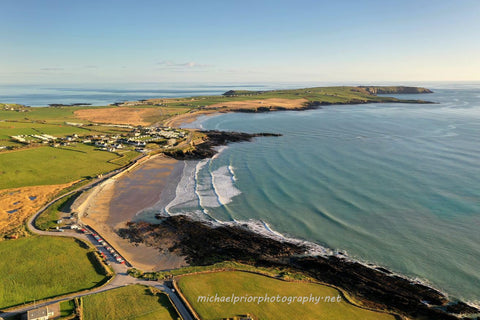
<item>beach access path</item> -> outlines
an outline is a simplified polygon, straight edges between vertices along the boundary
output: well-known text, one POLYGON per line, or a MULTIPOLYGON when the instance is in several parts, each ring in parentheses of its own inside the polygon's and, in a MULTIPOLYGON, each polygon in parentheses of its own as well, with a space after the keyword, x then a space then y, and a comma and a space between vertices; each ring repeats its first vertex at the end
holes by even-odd
MULTIPOLYGON (((9 308, 4 312, 0 312, 0 318, 6 318, 38 308, 79 297, 110 290, 128 285, 138 284, 156 287, 167 294, 184 320, 194 320, 176 292, 168 287, 164 281, 146 281, 132 277, 127 274, 128 267, 124 264, 118 263, 111 255, 107 255, 111 266, 114 272, 112 279, 102 286, 91 290, 74 293, 21 306, 9 308)), ((143 156, 127 167, 113 171, 98 178, 86 185, 55 198, 39 210, 28 220, 27 225, 28 229, 34 234, 47 236, 71 237, 89 243, 98 250, 103 251, 106 249, 95 241, 93 236, 82 233, 72 230, 68 230, 63 232, 47 231, 40 230, 35 227, 35 219, 57 201, 74 193, 92 188, 126 170, 130 169, 137 164, 139 160, 146 156, 143 156)))

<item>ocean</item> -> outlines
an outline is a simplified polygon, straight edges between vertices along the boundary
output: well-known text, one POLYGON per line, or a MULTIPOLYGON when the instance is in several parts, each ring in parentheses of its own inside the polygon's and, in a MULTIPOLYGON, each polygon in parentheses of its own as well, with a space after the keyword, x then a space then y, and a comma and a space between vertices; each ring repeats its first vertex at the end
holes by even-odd
MULTIPOLYGON (((480 168, 480 84, 463 84, 433 83, 415 85, 426 86, 436 93, 425 95, 402 95, 397 97, 430 100, 438 103, 430 105, 400 104, 375 104, 331 106, 316 110, 279 112, 256 114, 228 114, 201 118, 191 126, 207 129, 281 133, 282 137, 260 137, 251 142, 237 143, 221 148, 214 158, 201 161, 186 161, 181 164, 179 178, 171 180, 161 201, 137 217, 148 220, 156 212, 183 214, 230 223, 241 223, 267 235, 291 237, 343 252, 352 258, 382 266, 415 279, 419 279, 455 297, 473 302, 480 302, 480 168)), ((93 86, 0 86, 0 101, 38 106, 54 103, 89 103, 103 105, 119 101, 165 97, 220 94, 233 88, 266 90, 276 88, 302 87, 308 84, 229 85, 195 84, 183 85, 173 84, 113 85, 97 89, 93 86)))
MULTIPOLYGON (((86 103, 96 106, 105 106, 116 102, 135 101, 143 99, 181 97, 204 95, 219 95, 233 88, 251 90, 264 90, 284 88, 296 88, 300 85, 297 83, 267 84, 240 84, 190 83, 119 83, 115 84, 63 84, 39 85, 31 84, 27 85, 11 84, 0 84, 0 103, 16 103, 34 107, 47 106, 50 104, 63 104, 86 103)), ((301 86, 311 86, 312 84, 302 82, 301 86)))
POLYGON ((246 223, 259 232, 306 240, 345 253, 351 258, 386 267, 396 272, 425 282, 455 297, 478 303, 480 299, 480 179, 480 87, 460 87, 454 89, 434 88, 435 94, 407 96, 439 102, 432 105, 398 104, 373 104, 323 107, 323 109, 294 112, 290 111, 258 114, 226 114, 201 119, 192 125, 205 129, 282 133, 282 137, 261 137, 252 142, 238 143, 221 148, 213 159, 185 162, 181 180, 175 182, 175 197, 167 204, 163 202, 144 214, 161 211, 170 214, 186 214, 200 218, 228 222, 246 223))

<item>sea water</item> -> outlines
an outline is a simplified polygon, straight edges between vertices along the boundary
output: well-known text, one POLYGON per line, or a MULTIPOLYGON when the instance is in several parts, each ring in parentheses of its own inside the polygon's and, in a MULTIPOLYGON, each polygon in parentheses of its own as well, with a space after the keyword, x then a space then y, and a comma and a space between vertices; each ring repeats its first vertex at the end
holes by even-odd
POLYGON ((459 87, 454 89, 435 89, 435 94, 398 96, 435 101, 439 104, 372 104, 325 107, 317 110, 276 112, 256 114, 227 114, 202 119, 193 125, 207 129, 281 133, 282 137, 262 137, 250 142, 230 144, 212 159, 185 162, 184 173, 176 188, 176 197, 162 210, 169 214, 187 214, 200 218, 243 223, 247 222, 265 234, 276 233, 309 241, 334 249, 343 251, 353 258, 387 267, 396 272, 425 281, 455 297, 478 302, 480 296, 480 86, 459 87))
MULTIPOLYGON (((384 266, 413 278, 419 278, 456 297, 478 302, 480 298, 480 124, 480 86, 476 84, 422 84, 434 90, 434 95, 400 95, 396 97, 437 101, 435 105, 397 104, 374 104, 324 107, 318 110, 256 114, 227 114, 203 119, 192 125, 209 129, 282 133, 282 137, 262 137, 250 142, 230 144, 212 159, 184 162, 180 181, 172 180, 170 194, 152 208, 145 210, 145 217, 161 211, 167 214, 188 214, 198 218, 230 223, 247 223, 253 229, 268 235, 294 237, 348 253, 350 257, 384 266)), ((0 85, 0 102, 42 106, 52 103, 87 103, 102 105, 125 100, 219 94, 231 89, 266 90, 276 88, 293 88, 327 84, 244 84, 122 84, 102 85, 84 84, 80 85, 0 85)))
POLYGON ((224 83, 220 84, 216 83, 122 83, 104 84, 84 83, 82 84, 0 84, 0 103, 12 103, 21 104, 34 107, 43 106, 47 106, 50 104, 66 104, 85 103, 97 106, 103 106, 117 102, 134 101, 144 99, 182 97, 205 95, 219 95, 231 89, 254 90, 267 90, 271 89, 307 87, 313 85, 308 83, 298 84, 285 83, 279 84, 241 84, 237 83, 233 84, 224 83))

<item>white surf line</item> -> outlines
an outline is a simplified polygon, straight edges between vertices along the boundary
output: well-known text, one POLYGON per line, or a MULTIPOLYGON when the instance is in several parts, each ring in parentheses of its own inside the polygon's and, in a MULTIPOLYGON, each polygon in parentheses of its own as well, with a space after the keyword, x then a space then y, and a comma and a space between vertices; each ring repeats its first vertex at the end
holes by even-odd
POLYGON ((194 178, 195 186, 194 191, 197 196, 200 208, 205 215, 211 219, 215 220, 217 220, 212 217, 211 217, 203 203, 203 197, 199 192, 198 188, 199 184, 199 173, 202 168, 208 163, 209 159, 206 159, 201 161, 196 165, 194 178))

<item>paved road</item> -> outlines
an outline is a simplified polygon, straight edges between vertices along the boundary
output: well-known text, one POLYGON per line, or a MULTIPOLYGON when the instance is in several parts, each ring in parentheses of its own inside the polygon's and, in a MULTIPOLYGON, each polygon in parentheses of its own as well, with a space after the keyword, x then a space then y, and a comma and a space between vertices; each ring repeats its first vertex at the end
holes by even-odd
POLYGON ((115 274, 113 278, 104 286, 80 293, 75 293, 57 298, 54 298, 44 302, 32 304, 16 308, 4 313, 0 313, 0 317, 4 318, 15 315, 20 313, 24 313, 32 309, 45 306, 67 300, 113 289, 132 284, 139 284, 151 286, 158 288, 168 294, 175 305, 181 316, 185 320, 193 320, 179 296, 165 285, 164 281, 147 281, 134 278, 127 274, 128 267, 123 264, 118 263, 110 253, 93 238, 93 236, 77 232, 73 230, 69 230, 62 232, 56 232, 39 230, 35 226, 35 219, 43 212, 47 209, 54 203, 60 199, 79 191, 84 191, 101 183, 111 177, 131 167, 131 165, 123 169, 114 171, 103 176, 82 187, 67 193, 56 198, 43 207, 33 216, 28 220, 27 227, 33 233, 40 235, 71 237, 76 238, 91 243, 96 249, 105 253, 110 264, 115 274))

